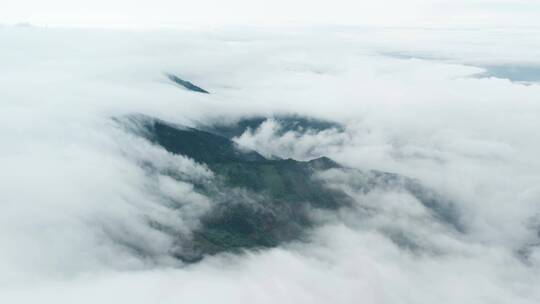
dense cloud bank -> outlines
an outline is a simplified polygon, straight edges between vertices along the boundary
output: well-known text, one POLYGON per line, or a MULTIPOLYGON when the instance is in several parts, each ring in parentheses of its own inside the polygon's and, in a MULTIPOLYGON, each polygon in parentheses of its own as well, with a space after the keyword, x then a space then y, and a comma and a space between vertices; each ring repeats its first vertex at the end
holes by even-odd
POLYGON ((354 29, 290 30, 286 34, 263 30, 228 30, 207 32, 72 30, 2 27, 0 55, 0 139, 0 204, 0 301, 8 303, 62 302, 207 303, 213 300, 230 303, 325 303, 329 302, 406 303, 537 303, 540 299, 540 208, 540 143, 536 130, 540 129, 540 85, 527 73, 525 86, 510 67, 539 66, 537 31, 454 31, 354 29), (215 184, 215 174, 207 167, 188 158, 172 154, 129 131, 142 129, 135 123, 125 128, 110 118, 140 113, 189 127, 234 121, 245 116, 305 115, 337 122, 340 128, 284 131, 279 119, 267 119, 262 125, 233 138, 236 143, 266 156, 306 160, 328 155, 348 168, 393 172, 408 176, 435 190, 458 210, 459 228, 449 224, 405 191, 395 188, 365 193, 356 186, 360 177, 342 170, 327 171, 318 176, 330 186, 344 190, 354 198, 353 205, 337 212, 315 211, 311 215, 320 225, 310 231, 306 241, 292 242, 274 249, 212 256, 194 265, 185 265, 170 254, 178 243, 171 235, 188 234, 199 225, 199 217, 214 204, 212 199, 194 190, 193 183, 215 184), (200 94, 175 85, 166 78, 167 72, 198 85, 212 94, 200 94), (155 228, 155 222, 168 227, 167 232, 155 228))

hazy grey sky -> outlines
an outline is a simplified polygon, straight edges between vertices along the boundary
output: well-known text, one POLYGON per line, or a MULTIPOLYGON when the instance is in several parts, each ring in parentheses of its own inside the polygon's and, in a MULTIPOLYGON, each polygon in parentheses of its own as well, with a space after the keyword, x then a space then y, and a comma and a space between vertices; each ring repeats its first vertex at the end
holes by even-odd
POLYGON ((432 27, 525 26, 538 26, 540 23, 536 17, 540 9, 540 1, 530 0, 380 0, 376 1, 350 0, 316 1, 298 0, 294 1, 280 0, 230 0, 226 1, 216 0, 182 1, 172 0, 99 0, 90 1, 56 0, 3 0, 0 5, 0 23, 10 23, 28 22, 45 25, 108 26, 135 27, 245 25, 323 25, 334 24, 378 26, 428 26, 432 27))

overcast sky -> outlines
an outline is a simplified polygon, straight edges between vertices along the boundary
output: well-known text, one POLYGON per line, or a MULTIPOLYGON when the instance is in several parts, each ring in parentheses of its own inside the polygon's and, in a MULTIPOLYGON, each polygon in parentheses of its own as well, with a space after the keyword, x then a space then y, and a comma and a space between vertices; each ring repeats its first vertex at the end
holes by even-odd
POLYGON ((64 25, 76 26, 125 27, 189 27, 233 25, 350 25, 373 26, 417 26, 440 27, 508 27, 539 26, 540 22, 536 17, 540 9, 540 1, 528 0, 382 0, 375 1, 349 0, 317 1, 297 0, 293 1, 281 0, 201 0, 197 1, 173 0, 96 0, 92 1, 72 0, 3 0, 0 4, 0 23, 30 23, 53 26, 64 25))

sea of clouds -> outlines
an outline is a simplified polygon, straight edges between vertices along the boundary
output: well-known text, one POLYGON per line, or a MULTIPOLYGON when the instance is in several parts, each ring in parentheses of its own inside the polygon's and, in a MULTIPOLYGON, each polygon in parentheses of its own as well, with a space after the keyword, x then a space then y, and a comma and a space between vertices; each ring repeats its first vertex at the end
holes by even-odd
POLYGON ((0 28, 0 276, 0 303, 19 303, 307 303, 536 303, 540 302, 540 104, 540 86, 534 82, 540 77, 538 30, 454 30, 347 28, 283 29, 279 30, 235 28, 200 31, 153 30, 149 31, 64 29, 4 26, 0 28), (248 115, 269 115, 286 113, 307 115, 339 122, 344 128, 315 132, 281 132, 279 122, 273 119, 233 140, 264 155, 306 160, 325 155, 349 167, 392 172, 415 178, 455 203, 462 227, 459 231, 437 219, 412 196, 393 191, 363 193, 354 187, 354 178, 342 172, 327 172, 321 176, 330 186, 342 188, 354 197, 355 207, 335 213, 321 212, 313 215, 321 224, 310 233, 310 242, 292 243, 270 250, 213 256, 193 265, 184 265, 169 255, 177 240, 148 224, 157 222, 185 234, 198 225, 198 218, 211 207, 212 200, 194 191, 190 180, 213 182, 214 174, 204 166, 154 146, 120 127, 112 118, 140 113, 187 126, 235 119, 248 115), (189 92, 170 83, 164 73, 174 73, 212 92, 208 95, 189 92), (174 180, 159 172, 172 169, 182 180, 174 180), (147 163, 157 170, 152 175, 140 165, 147 163), (181 202, 181 208, 170 208, 169 201, 181 202), (524 67, 527 81, 517 77, 524 67))

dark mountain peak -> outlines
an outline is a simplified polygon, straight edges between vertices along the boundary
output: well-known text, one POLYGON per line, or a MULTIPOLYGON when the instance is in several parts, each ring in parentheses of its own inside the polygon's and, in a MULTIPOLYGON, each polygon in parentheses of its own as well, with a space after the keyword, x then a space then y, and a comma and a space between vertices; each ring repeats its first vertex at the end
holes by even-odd
POLYGON ((210 94, 209 92, 198 86, 197 86, 190 82, 182 79, 177 76, 173 74, 166 74, 169 80, 191 91, 199 93, 210 94))

